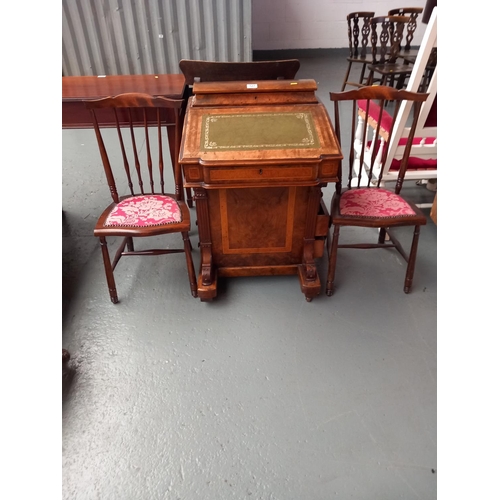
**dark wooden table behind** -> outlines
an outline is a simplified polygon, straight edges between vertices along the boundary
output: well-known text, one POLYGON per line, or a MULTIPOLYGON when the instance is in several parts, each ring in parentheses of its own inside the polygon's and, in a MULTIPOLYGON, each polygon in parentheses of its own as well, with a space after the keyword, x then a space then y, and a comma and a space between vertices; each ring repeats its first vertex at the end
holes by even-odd
MULTIPOLYGON (((92 128, 91 116, 84 104, 85 100, 94 99, 131 92, 141 92, 156 96, 161 96, 173 98, 183 98, 184 76, 180 74, 161 74, 159 75, 113 75, 100 77, 96 76, 76 76, 62 77, 62 128, 92 128)), ((114 117, 110 112, 109 123, 114 125, 114 117)))

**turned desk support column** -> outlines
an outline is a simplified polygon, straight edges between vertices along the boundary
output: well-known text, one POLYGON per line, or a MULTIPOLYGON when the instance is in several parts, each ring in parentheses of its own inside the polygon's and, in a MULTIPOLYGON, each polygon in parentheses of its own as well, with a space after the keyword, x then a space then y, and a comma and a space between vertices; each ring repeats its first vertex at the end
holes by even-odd
POLYGON ((202 301, 211 300, 216 296, 216 289, 217 281, 213 266, 211 233, 207 194, 203 188, 198 187, 194 189, 194 199, 196 203, 196 207, 200 249, 200 272, 198 278, 198 296, 202 301))
POLYGON ((320 293, 321 286, 314 257, 314 250, 316 223, 318 211, 322 194, 321 190, 321 186, 310 187, 304 236, 304 243, 302 263, 299 267, 299 275, 302 291, 305 295, 308 302, 320 293))

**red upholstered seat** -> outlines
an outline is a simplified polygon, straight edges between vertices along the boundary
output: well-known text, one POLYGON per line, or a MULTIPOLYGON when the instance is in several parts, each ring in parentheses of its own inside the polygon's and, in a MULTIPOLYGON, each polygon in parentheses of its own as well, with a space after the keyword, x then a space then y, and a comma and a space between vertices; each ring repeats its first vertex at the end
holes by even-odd
POLYGON ((162 195, 142 195, 128 198, 118 203, 109 214, 105 222, 105 226, 147 227, 182 222, 182 216, 180 208, 176 200, 168 196, 162 195))
POLYGON ((339 206, 340 216, 351 216, 373 218, 386 218, 415 215, 414 211, 406 201, 398 195, 385 189, 377 188, 360 188, 346 191, 341 195, 339 206))

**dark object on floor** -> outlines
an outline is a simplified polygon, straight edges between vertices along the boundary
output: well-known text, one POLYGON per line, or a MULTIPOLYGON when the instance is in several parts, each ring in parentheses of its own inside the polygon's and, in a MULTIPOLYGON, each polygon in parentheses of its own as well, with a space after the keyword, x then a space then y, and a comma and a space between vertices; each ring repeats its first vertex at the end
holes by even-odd
POLYGON ((62 362, 63 364, 67 363, 70 359, 70 354, 66 349, 62 349, 62 362))

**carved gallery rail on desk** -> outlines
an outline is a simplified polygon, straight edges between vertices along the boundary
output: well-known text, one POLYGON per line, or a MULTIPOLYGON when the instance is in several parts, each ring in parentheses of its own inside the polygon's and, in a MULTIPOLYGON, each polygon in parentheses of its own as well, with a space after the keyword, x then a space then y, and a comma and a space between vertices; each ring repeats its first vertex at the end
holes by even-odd
POLYGON ((183 169, 186 187, 195 189, 201 259, 198 281, 198 295, 202 301, 211 300, 217 295, 217 278, 221 277, 298 274, 302 291, 309 302, 322 289, 314 260, 322 254, 328 227, 328 214, 322 200, 321 188, 329 182, 337 182, 342 155, 326 109, 315 97, 316 83, 312 80, 284 80, 275 81, 195 83, 188 103, 179 160, 183 169))

